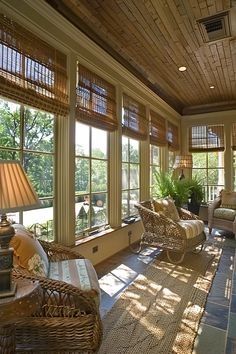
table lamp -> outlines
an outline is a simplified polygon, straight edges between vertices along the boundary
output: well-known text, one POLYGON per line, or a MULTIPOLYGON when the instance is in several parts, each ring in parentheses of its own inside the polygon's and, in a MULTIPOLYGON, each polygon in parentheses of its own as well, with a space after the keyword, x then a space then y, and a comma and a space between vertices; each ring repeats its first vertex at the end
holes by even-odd
POLYGON ((179 168, 181 169, 181 173, 179 177, 179 180, 183 180, 181 179, 185 178, 183 170, 185 168, 192 168, 192 155, 178 155, 175 157, 175 161, 173 167, 175 169, 179 168))
POLYGON ((15 235, 15 231, 8 220, 7 221, 6 213, 33 209, 40 206, 40 202, 30 182, 19 161, 14 161, 0 160, 0 212, 1 216, 0 227, 0 298, 10 296, 14 296, 16 287, 11 278, 11 272, 13 265, 13 249, 9 247, 10 240, 15 235))

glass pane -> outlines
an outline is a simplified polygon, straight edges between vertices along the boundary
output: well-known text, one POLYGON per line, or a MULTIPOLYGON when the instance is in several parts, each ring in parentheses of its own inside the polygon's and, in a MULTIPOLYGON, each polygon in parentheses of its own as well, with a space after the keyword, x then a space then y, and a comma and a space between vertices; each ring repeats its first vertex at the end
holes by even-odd
POLYGON ((106 193, 102 193, 100 194, 96 194, 92 195, 92 203, 94 206, 94 211, 93 220, 94 226, 101 226, 107 224, 107 195, 106 193))
POLYGON ((39 238, 52 241, 54 239, 53 222, 53 200, 51 199, 49 200, 42 200, 41 203, 42 208, 23 212, 23 224, 33 232, 39 238))
POLYGON ((122 139, 122 162, 128 162, 128 155, 129 157, 128 151, 129 147, 128 142, 128 138, 123 136, 122 139))
POLYGON ((139 201, 139 190, 132 190, 130 193, 130 215, 133 215, 138 213, 137 210, 134 205, 139 201))
POLYGON ((130 166, 126 163, 122 163, 122 189, 128 189, 129 185, 129 177, 128 172, 129 174, 128 170, 129 172, 128 166, 130 166))
POLYGON ((160 148, 156 146, 152 145, 151 146, 150 153, 151 151, 150 162, 151 164, 160 165, 160 148))
POLYGON ((92 157, 104 159, 107 159, 107 132, 99 129, 93 128, 92 129, 92 157))
POLYGON ((128 199, 128 192, 122 192, 122 218, 124 218, 128 216, 129 215, 129 211, 128 206, 129 206, 128 199))
POLYGON ((81 156, 89 156, 89 144, 90 134, 89 136, 90 127, 86 125, 76 122, 76 132, 75 143, 76 147, 75 154, 81 156))
POLYGON ((175 156, 173 151, 168 151, 169 163, 169 170, 172 170, 174 163, 175 156))
POLYGON ((83 158, 76 158, 75 161, 75 189, 76 193, 82 193, 89 192, 89 175, 90 177, 89 159, 83 158))
POLYGON ((160 173, 160 167, 155 166, 151 166, 150 179, 150 186, 155 186, 156 184, 156 175, 159 171, 160 173))
POLYGON ((223 177, 219 175, 219 170, 215 169, 209 169, 208 172, 208 184, 211 185, 217 185, 221 184, 222 180, 221 181, 219 180, 223 177))
POLYGON ((19 152, 15 151, 12 151, 0 150, 0 159, 7 160, 20 160, 20 156, 19 152))
POLYGON ((206 168, 207 166, 207 154, 205 153, 194 153, 192 154, 193 160, 193 167, 196 168, 206 168))
POLYGON ((92 174, 91 178, 92 182, 92 192, 105 191, 107 190, 107 161, 96 160, 92 160, 92 174))
POLYGON ((88 228, 89 222, 89 200, 88 196, 84 195, 80 196, 77 196, 75 199, 75 203, 76 223, 76 232, 77 234, 88 228))
POLYGON ((53 156, 40 154, 30 153, 24 153, 23 158, 23 166, 35 189, 39 197, 47 197, 53 195, 53 156))
POLYGON ((16 104, 0 99, 0 146, 16 148, 19 148, 20 144, 20 105, 16 104))
POLYGON ((137 163, 139 163, 139 141, 131 139, 129 139, 130 143, 130 152, 129 150, 130 156, 129 154, 130 158, 130 162, 137 163))
POLYGON ((202 180, 203 185, 204 184, 207 184, 207 170, 205 169, 193 169, 192 172, 192 176, 197 178, 198 179, 202 180))
POLYGON ((31 150, 43 151, 48 152, 53 152, 54 148, 54 116, 51 114, 36 110, 28 108, 26 108, 25 111, 24 139, 24 149, 31 150))
POLYGON ((222 152, 212 152, 208 153, 208 167, 211 168, 219 168, 224 166, 224 153, 222 152))
POLYGON ((130 164, 130 188, 138 188, 139 186, 139 165, 135 164, 130 164))

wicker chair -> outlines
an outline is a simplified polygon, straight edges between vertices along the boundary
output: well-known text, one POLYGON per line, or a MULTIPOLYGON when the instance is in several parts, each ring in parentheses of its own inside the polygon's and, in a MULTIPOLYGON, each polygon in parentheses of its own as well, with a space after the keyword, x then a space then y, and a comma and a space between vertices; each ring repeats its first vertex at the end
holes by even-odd
POLYGON ((176 264, 178 264, 182 262, 186 253, 192 251, 196 253, 200 252, 206 239, 203 222, 195 215, 188 211, 182 208, 178 208, 178 212, 181 220, 177 222, 162 214, 154 211, 152 201, 145 201, 140 203, 136 204, 136 208, 137 208, 143 224, 144 231, 141 237, 141 245, 147 245, 161 248, 167 251, 167 256, 170 261, 176 264), (196 232, 189 237, 186 231, 186 225, 188 226, 193 223, 193 228, 196 232), (193 222, 188 222, 192 220, 193 222), (195 230, 200 230, 199 232, 195 230))
MULTIPOLYGON (((96 300, 100 295, 96 294, 94 289, 87 291, 60 280, 55 280, 44 277, 31 275, 21 268, 13 268, 13 278, 28 279, 34 281, 38 281, 42 289, 40 301, 41 305, 37 312, 31 317, 20 318, 16 323, 15 328, 16 347, 17 352, 24 353, 28 352, 33 353, 37 353, 41 352, 48 353, 64 353, 68 352, 85 353, 94 353, 98 351, 102 336, 102 326, 99 311, 99 305, 96 300)), ((78 252, 74 251, 67 247, 53 243, 49 243, 44 241, 40 241, 47 255, 50 262, 57 262, 72 259, 85 259, 78 252)))

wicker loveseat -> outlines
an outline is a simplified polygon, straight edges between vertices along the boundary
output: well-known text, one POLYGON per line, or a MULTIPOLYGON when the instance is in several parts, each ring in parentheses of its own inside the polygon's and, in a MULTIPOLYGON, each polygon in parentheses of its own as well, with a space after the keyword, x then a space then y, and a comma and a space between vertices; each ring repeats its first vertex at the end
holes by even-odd
POLYGON ((91 263, 78 253, 67 247, 57 244, 37 240, 25 229, 20 225, 15 226, 16 234, 11 241, 11 245, 14 249, 14 258, 15 266, 13 270, 13 279, 28 279, 33 281, 37 280, 41 287, 41 298, 39 299, 40 307, 34 315, 30 317, 21 318, 16 321, 15 328, 16 348, 18 352, 43 353, 69 353, 73 352, 80 353, 95 353, 99 348, 102 336, 102 327, 99 310, 100 293, 98 279, 95 271, 91 263), (47 269, 46 277, 43 268, 47 269), (32 257, 32 249, 34 253, 32 257))
POLYGON ((143 224, 144 231, 141 237, 141 246, 145 244, 166 250, 169 261, 173 262, 177 264, 182 262, 186 253, 191 251, 200 252, 206 239, 206 236, 204 230, 204 224, 197 216, 186 210, 181 208, 176 209, 172 200, 164 200, 164 203, 171 204, 166 208, 162 209, 161 205, 163 201, 158 202, 154 200, 137 203, 135 208, 137 208, 143 224))
POLYGON ((217 228, 221 230, 226 230, 232 232, 236 236, 236 192, 222 190, 219 196, 209 205, 208 210, 208 220, 209 234, 211 234, 213 228, 217 228))

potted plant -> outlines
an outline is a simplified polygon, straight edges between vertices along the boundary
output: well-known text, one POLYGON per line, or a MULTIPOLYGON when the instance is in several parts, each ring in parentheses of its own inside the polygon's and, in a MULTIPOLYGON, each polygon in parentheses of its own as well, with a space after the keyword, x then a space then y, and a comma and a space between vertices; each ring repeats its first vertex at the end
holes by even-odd
POLYGON ((176 177, 175 177, 170 173, 162 172, 158 172, 155 174, 156 182, 154 192, 155 196, 159 198, 171 197, 175 202, 176 207, 180 207, 184 205, 187 205, 190 191, 189 186, 185 179, 180 180, 176 177))
POLYGON ((204 198, 204 193, 202 185, 202 182, 200 178, 196 176, 193 176, 192 178, 186 181, 189 187, 189 193, 188 210, 197 215, 199 215, 200 205, 204 198))

